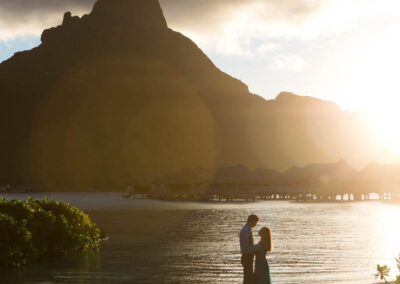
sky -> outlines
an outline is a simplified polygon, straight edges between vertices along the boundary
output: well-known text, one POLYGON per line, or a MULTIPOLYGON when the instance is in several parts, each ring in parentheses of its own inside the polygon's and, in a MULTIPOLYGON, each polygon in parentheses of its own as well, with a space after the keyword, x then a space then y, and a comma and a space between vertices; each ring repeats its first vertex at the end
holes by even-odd
MULTIPOLYGON (((343 110, 351 112, 362 109, 369 111, 378 123, 383 119, 400 119, 395 108, 400 102, 400 87, 397 76, 400 60, 400 2, 395 0, 187 0, 159 0, 170 27, 190 37, 212 60, 220 69, 241 80, 248 85, 251 92, 262 96, 267 99, 273 99, 280 91, 289 91, 299 95, 316 97, 337 103, 343 110)), ((40 35, 43 29, 60 24, 64 11, 71 11, 75 16, 90 12, 94 0, 0 0, 0 61, 7 59, 15 52, 32 48, 40 44, 40 35)))

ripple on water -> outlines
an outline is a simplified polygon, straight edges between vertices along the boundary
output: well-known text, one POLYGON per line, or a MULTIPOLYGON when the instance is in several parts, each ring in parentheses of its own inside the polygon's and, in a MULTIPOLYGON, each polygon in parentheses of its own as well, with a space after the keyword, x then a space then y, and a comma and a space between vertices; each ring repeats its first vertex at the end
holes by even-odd
MULTIPOLYGON (((242 274, 238 244, 238 233, 248 214, 257 213, 261 220, 254 232, 255 239, 257 239, 257 229, 267 225, 271 228, 274 242, 274 252, 268 256, 274 283, 373 283, 373 267, 378 263, 393 265, 393 257, 400 252, 399 231, 394 229, 392 222, 400 217, 400 206, 380 203, 314 204, 279 202, 238 203, 233 204, 213 203, 183 203, 129 200, 121 198, 120 194, 52 194, 56 199, 65 200, 83 209, 88 210, 96 222, 100 224, 110 236, 110 240, 104 243, 100 252, 83 255, 66 256, 31 265, 19 272, 7 272, 3 280, 7 283, 197 283, 240 283, 242 274)), ((17 195, 19 199, 26 195, 17 195)))

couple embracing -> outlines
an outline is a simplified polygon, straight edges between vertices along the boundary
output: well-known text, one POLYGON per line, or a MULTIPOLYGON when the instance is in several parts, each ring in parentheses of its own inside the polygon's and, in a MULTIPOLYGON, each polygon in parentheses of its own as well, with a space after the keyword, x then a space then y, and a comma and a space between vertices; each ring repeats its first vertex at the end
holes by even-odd
POLYGON ((246 223, 240 231, 240 247, 242 255, 241 262, 243 267, 244 275, 243 284, 272 284, 271 280, 269 266, 266 258, 266 254, 272 251, 272 241, 270 228, 265 227, 261 228, 257 234, 262 238, 255 246, 253 237, 252 230, 258 223, 259 219, 256 215, 249 215, 246 223), (254 256, 255 258, 255 271, 254 268, 254 256))

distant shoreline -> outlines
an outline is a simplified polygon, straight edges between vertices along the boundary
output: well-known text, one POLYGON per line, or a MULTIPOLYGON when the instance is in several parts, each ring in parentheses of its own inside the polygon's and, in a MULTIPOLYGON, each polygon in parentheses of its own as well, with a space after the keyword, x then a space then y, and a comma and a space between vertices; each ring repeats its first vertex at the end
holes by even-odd
MULTIPOLYGON (((58 201, 65 201, 83 210, 132 210, 138 210, 151 208, 154 209, 178 209, 197 208, 220 206, 227 206, 227 208, 238 206, 250 206, 254 207, 263 206, 273 206, 285 203, 303 205, 313 204, 317 205, 326 204, 333 204, 337 205, 342 204, 361 204, 366 201, 331 201, 310 200, 306 201, 294 200, 262 200, 258 199, 255 201, 247 200, 249 201, 242 200, 220 201, 216 200, 212 201, 174 200, 149 199, 135 199, 123 197, 124 192, 31 192, 27 193, 0 193, 0 198, 25 200, 30 197, 37 199, 47 197, 51 199, 53 198, 58 201)), ((380 200, 384 204, 400 205, 400 202, 390 201, 386 200, 384 201, 380 200)), ((379 200, 372 200, 368 200, 366 204, 377 204, 379 200)))
POLYGON ((291 200, 291 202, 296 203, 357 203, 374 202, 387 202, 400 203, 400 201, 383 200, 375 199, 371 199, 369 200, 291 200))

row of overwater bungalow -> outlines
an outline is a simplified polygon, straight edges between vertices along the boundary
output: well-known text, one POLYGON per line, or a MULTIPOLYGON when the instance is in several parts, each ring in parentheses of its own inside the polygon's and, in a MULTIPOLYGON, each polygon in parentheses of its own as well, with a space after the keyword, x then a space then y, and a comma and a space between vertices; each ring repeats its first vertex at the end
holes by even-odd
POLYGON ((310 164, 304 167, 292 167, 283 173, 270 169, 257 169, 253 171, 242 165, 238 165, 230 167, 208 168, 187 168, 158 179, 146 186, 132 186, 133 191, 147 197, 170 200, 224 200, 228 201, 264 199, 273 200, 305 200, 312 201, 365 200, 373 199, 390 200, 400 200, 400 165, 389 165, 371 164, 359 172, 342 160, 336 163, 322 163, 310 164))

